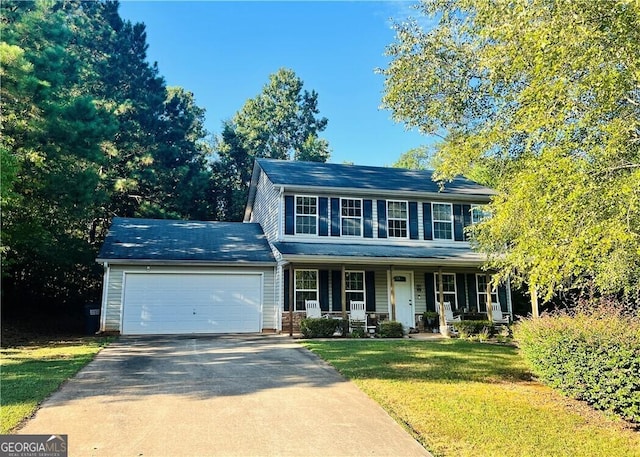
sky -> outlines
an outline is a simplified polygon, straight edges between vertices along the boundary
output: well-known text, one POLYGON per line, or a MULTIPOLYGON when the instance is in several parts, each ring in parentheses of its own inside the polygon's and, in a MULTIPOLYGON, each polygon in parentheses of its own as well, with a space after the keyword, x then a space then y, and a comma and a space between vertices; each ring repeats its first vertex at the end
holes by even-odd
POLYGON ((232 118, 248 99, 256 97, 267 83, 270 75, 282 68, 290 68, 303 82, 303 90, 318 92, 319 115, 328 119, 327 128, 319 135, 330 143, 332 163, 352 162, 358 165, 390 166, 406 151, 430 143, 429 138, 392 120, 390 111, 380 109, 384 86, 384 76, 375 73, 375 68, 386 68, 390 59, 384 51, 396 39, 391 20, 400 20, 414 14, 411 1, 233 1, 161 1, 121 0, 120 14, 123 19, 146 24, 149 62, 157 62, 160 75, 164 77, 168 86, 180 86, 194 93, 196 104, 206 110, 205 128, 213 134, 220 134, 223 120, 232 118))

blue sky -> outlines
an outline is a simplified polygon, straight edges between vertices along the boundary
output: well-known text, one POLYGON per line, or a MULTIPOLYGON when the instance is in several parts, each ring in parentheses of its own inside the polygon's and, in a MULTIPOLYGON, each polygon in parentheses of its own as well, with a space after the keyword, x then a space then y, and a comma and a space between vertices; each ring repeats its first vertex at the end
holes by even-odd
POLYGON ((160 73, 170 86, 181 86, 194 93, 198 105, 206 109, 206 128, 214 134, 220 133, 222 121, 231 118, 244 104, 246 100, 259 94, 271 75, 283 67, 292 69, 303 81, 305 90, 318 92, 319 115, 329 118, 328 126, 321 136, 328 140, 332 153, 330 161, 336 163, 347 161, 362 165, 391 165, 402 153, 429 142, 429 138, 392 120, 390 111, 380 109, 384 78, 373 70, 386 66, 389 60, 384 54, 385 48, 395 41, 390 19, 399 20, 407 16, 414 2, 406 1, 325 1, 319 2, 297 1, 234 1, 143 1, 121 0, 120 13, 122 18, 146 24, 149 61, 158 63, 160 73))

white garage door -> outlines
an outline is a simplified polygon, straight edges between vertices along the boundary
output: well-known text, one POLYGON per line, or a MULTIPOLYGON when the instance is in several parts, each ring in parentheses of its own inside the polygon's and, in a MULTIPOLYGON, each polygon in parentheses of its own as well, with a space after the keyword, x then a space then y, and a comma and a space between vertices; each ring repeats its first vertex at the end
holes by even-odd
POLYGON ((122 334, 170 334, 193 333, 241 333, 261 331, 261 320, 262 276, 258 274, 154 274, 150 273, 138 274, 130 273, 125 276, 122 334))

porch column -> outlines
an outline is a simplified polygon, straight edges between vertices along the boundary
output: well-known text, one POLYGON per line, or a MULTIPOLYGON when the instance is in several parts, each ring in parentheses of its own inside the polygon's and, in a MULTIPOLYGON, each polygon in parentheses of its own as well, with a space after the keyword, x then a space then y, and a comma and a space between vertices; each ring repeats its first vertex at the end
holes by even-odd
POLYGON ((341 265, 341 291, 342 311, 342 315, 343 319, 347 319, 346 288, 346 269, 345 265, 341 265))
POLYGON ((532 308, 532 317, 535 318, 539 318, 539 305, 538 298, 537 289, 534 285, 530 287, 530 292, 532 308))
POLYGON ((486 309, 489 322, 493 322, 492 303, 491 294, 492 290, 491 279, 490 275, 487 271, 486 276, 486 290, 487 296, 486 309))
POLYGON ((390 315, 389 317, 391 321, 396 321, 396 304, 395 291, 393 273, 393 266, 389 266, 390 289, 390 315))
POLYGON ((442 335, 449 336, 449 331, 448 326, 446 320, 444 304, 444 300, 443 279, 442 267, 438 267, 438 290, 439 310, 440 328, 440 332, 442 335))
POLYGON ((289 289, 287 292, 289 296, 289 336, 293 336, 293 314, 294 316, 293 310, 295 306, 294 299, 294 291, 295 271, 291 263, 289 266, 289 289))
POLYGON ((513 322, 513 318, 512 299, 510 283, 510 276, 507 276, 506 282, 507 296, 507 304, 508 312, 510 317, 510 321, 513 322))

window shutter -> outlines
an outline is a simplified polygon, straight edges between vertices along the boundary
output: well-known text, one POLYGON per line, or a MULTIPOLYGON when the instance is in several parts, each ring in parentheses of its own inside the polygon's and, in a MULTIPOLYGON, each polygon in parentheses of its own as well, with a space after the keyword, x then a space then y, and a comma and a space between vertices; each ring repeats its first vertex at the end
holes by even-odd
POLYGON ((364 228, 364 232, 363 234, 365 238, 373 238, 373 223, 372 218, 373 214, 372 209, 372 200, 363 200, 363 208, 364 228))
POLYGON ((378 222, 378 238, 387 238, 387 228, 386 205, 386 200, 377 200, 378 222))
POLYGON ((470 307, 477 310, 478 304, 477 295, 476 274, 466 274, 466 278, 468 291, 469 303, 470 307))
POLYGON ((319 270, 319 300, 320 306, 322 311, 329 311, 329 270, 319 270))
POLYGON ((371 312, 376 312, 375 299, 375 271, 365 271, 365 282, 366 304, 366 311, 371 312))
POLYGON ((283 271, 284 293, 284 311, 289 311, 289 288, 290 280, 289 269, 284 269, 283 271))
POLYGON ((320 197, 318 200, 319 224, 319 228, 318 230, 319 236, 328 236, 329 223, 328 204, 328 198, 324 197, 320 197))
MULTIPOLYGON (((471 205, 465 204, 466 205, 462 205, 463 215, 463 225, 465 228, 471 225, 472 225, 471 212, 471 205)), ((468 234, 465 231, 464 235, 464 239, 466 242, 469 238, 468 234)))
POLYGON ((340 198, 331 198, 331 236, 340 236, 340 198))
POLYGON ((295 233, 294 197, 294 196, 287 195, 285 198, 285 235, 294 235, 295 233))
POLYGON ((431 203, 423 203, 423 215, 424 237, 425 240, 433 240, 432 231, 432 218, 431 203))
POLYGON ((425 290, 426 306, 428 311, 434 311, 439 312, 436 308, 435 291, 435 284, 434 273, 430 272, 425 273, 425 290))
POLYGON ((465 290, 465 281, 464 274, 457 273, 456 275, 455 273, 456 292, 458 304, 458 309, 468 308, 465 290))
POLYGON ((504 312, 508 312, 507 297, 507 290, 505 285, 499 284, 498 287, 498 299, 500 303, 501 310, 504 312))
POLYGON ((332 310, 338 312, 342 311, 342 302, 341 283, 342 285, 341 276, 341 270, 331 270, 332 294, 332 310))
POLYGON ((417 202, 409 202, 409 231, 410 239, 418 239, 418 206, 417 202))
POLYGON ((454 229, 454 241, 464 241, 464 234, 463 213, 462 215, 463 210, 461 204, 453 204, 454 229))

